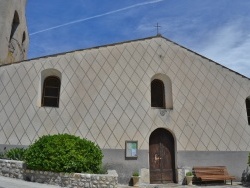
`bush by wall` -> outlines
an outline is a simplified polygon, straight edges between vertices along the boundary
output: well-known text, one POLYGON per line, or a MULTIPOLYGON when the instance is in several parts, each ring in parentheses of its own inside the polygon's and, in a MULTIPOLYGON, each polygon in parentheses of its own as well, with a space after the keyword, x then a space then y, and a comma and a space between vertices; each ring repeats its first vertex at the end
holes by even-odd
POLYGON ((84 172, 91 173, 99 173, 102 165, 102 161, 103 155, 101 150, 99 146, 90 141, 72 135, 64 134, 59 134, 57 135, 47 135, 43 136, 37 140, 34 144, 30 145, 25 154, 25 160, 27 165, 29 169, 46 171, 59 172, 76 172, 80 173, 84 172))

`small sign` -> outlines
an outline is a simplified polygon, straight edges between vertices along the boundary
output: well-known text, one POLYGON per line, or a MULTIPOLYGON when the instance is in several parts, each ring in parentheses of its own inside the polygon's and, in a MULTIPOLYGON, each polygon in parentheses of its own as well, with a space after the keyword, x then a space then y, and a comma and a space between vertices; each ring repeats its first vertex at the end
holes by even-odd
POLYGON ((137 159, 138 155, 138 141, 126 141, 125 143, 126 153, 125 157, 128 159, 137 159))

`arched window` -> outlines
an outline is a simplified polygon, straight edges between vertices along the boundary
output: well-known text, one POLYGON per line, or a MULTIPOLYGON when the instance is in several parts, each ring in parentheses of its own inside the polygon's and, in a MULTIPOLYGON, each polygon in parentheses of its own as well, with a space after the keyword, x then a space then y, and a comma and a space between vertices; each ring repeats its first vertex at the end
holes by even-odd
POLYGON ((165 91, 164 84, 161 80, 157 79, 154 79, 151 83, 151 107, 165 108, 165 91))
POLYGON ((17 28, 20 23, 19 16, 17 12, 18 11, 15 11, 14 16, 12 23, 11 33, 10 36, 10 41, 14 35, 15 32, 17 28))
POLYGON ((248 97, 246 100, 246 109, 247 113, 248 123, 250 126, 250 100, 248 97))
POLYGON ((24 43, 26 39, 26 35, 24 31, 23 33, 22 40, 22 45, 24 43))
POLYGON ((59 107, 60 88, 61 82, 59 78, 55 76, 48 76, 44 81, 43 88, 42 105, 42 106, 55 107, 59 107))

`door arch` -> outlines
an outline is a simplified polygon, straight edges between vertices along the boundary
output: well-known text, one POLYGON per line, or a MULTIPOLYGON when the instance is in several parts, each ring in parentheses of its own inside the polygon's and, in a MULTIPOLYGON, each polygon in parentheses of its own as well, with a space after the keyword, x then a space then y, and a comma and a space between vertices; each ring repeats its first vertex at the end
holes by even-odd
POLYGON ((162 128, 157 129, 151 133, 149 140, 149 152, 150 174, 150 183, 153 184, 161 184, 173 182, 176 182, 175 161, 175 142, 172 133, 167 130, 162 128))

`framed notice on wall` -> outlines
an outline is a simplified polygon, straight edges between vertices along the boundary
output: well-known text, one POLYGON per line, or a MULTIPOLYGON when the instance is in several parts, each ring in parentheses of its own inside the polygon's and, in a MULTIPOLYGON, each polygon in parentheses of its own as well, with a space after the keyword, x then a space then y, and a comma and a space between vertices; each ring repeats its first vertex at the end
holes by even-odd
POLYGON ((125 153, 126 153, 125 155, 126 159, 137 159, 138 155, 138 141, 126 141, 125 144, 125 149, 126 149, 125 153))

